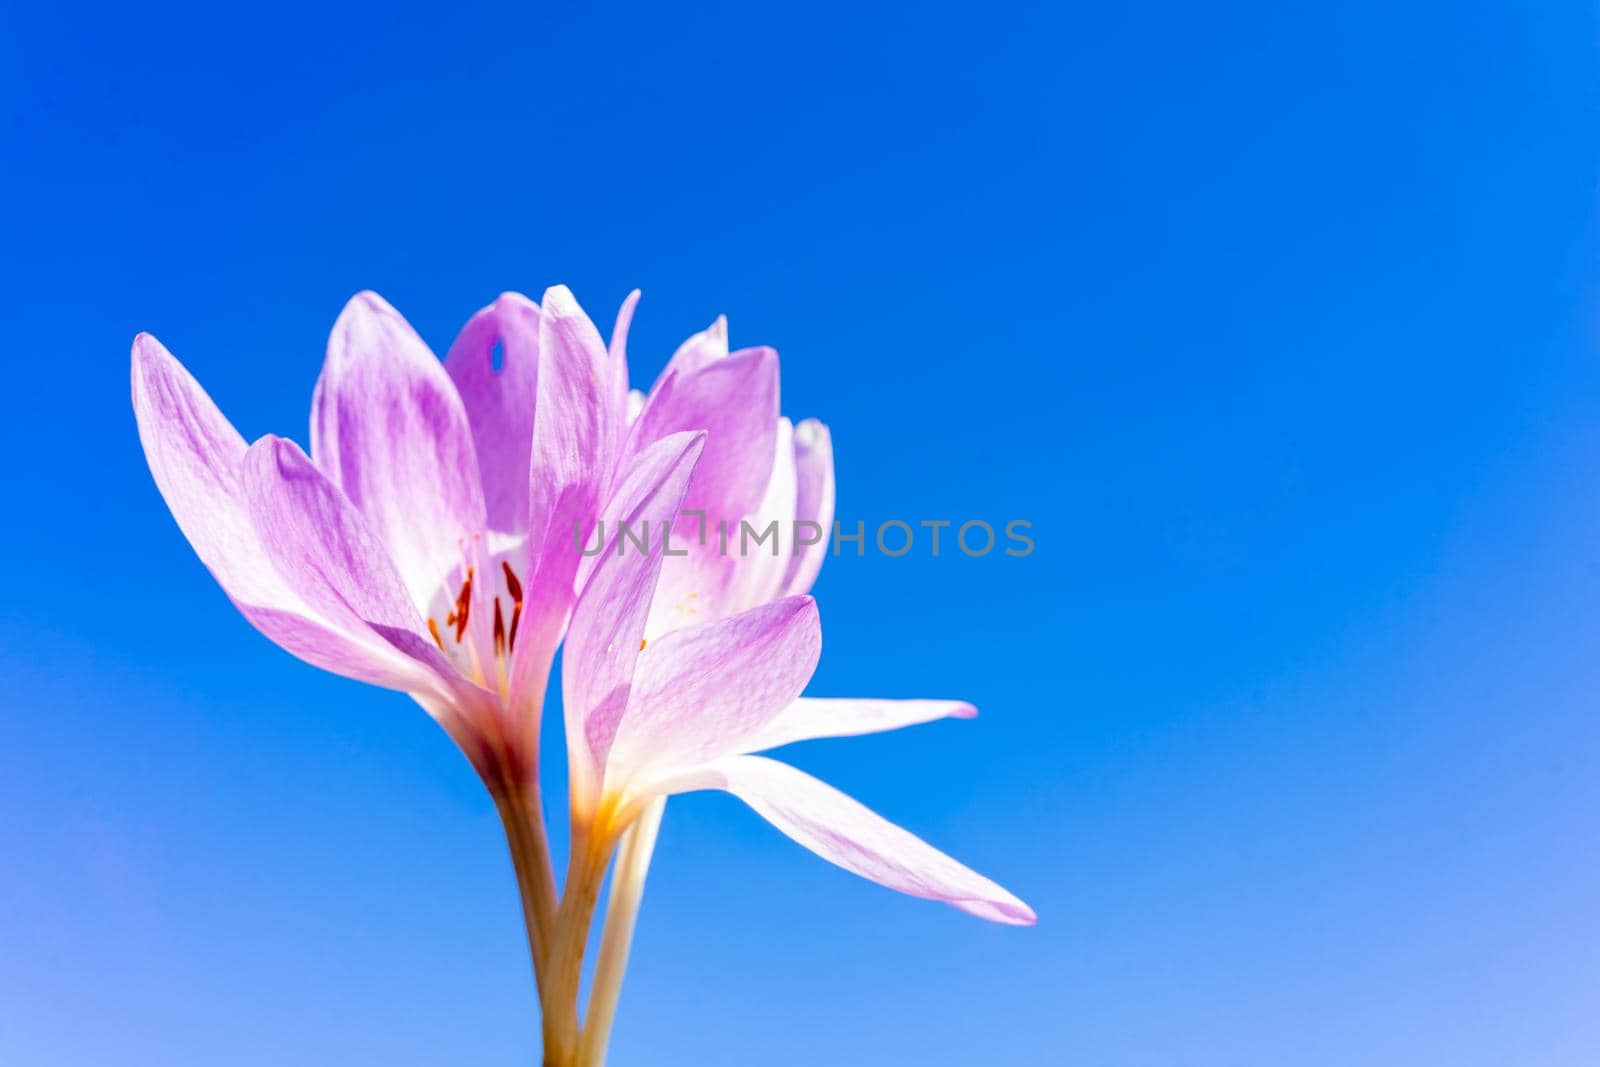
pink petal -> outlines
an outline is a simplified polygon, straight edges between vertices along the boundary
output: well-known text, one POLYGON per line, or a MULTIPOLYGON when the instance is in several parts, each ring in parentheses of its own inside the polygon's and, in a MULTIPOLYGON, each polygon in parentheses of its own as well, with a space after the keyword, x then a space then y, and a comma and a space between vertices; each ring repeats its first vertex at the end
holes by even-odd
POLYGON ((934 700, 831 699, 799 698, 766 725, 747 745, 747 751, 759 751, 803 740, 860 735, 887 731, 949 718, 971 719, 977 715, 976 709, 966 702, 934 700))
POLYGON ((1037 920, 1033 910, 996 883, 966 867, 832 787, 788 765, 764 757, 742 756, 720 760, 695 780, 684 778, 683 788, 718 787, 733 793, 789 837, 828 861, 872 881, 910 895, 944 902, 977 916, 1000 923, 1029 926, 1037 920))
POLYGON ((342 626, 318 613, 282 578, 260 542, 246 504, 241 478, 247 445, 189 373, 154 337, 141 334, 132 346, 132 392, 140 436, 155 481, 175 519, 200 558, 236 606, 257 629, 296 657, 331 672, 381 686, 410 691, 426 690, 434 685, 431 673, 362 626, 342 626))
POLYGON ((646 633, 653 640, 677 628, 714 622, 780 597, 789 557, 795 491, 786 420, 780 419, 775 463, 765 499, 747 519, 749 533, 741 523, 732 523, 725 532, 717 524, 694 517, 680 518, 673 535, 673 553, 664 558, 646 633), (767 536, 768 524, 776 523, 776 535, 767 536))
POLYGON ((526 531, 528 521, 529 461, 534 420, 539 350, 539 307, 523 295, 507 292, 471 318, 451 346, 444 364, 461 398, 471 430, 481 477, 489 527, 518 536, 526 531), (495 370, 495 347, 500 349, 500 368, 495 370))
POLYGON ((435 646, 394 562, 369 522, 294 443, 269 435, 254 443, 246 453, 240 470, 244 497, 260 545, 286 583, 321 616, 346 633, 368 633, 371 643, 383 642, 431 672, 434 692, 469 698, 475 688, 468 683, 435 646))
POLYGON ((682 375, 690 374, 712 362, 729 356, 728 327, 726 316, 719 315, 710 327, 690 337, 675 351, 663 373, 682 375))
POLYGON ((710 622, 784 596, 807 592, 831 545, 832 501, 831 461, 818 462, 818 423, 812 420, 795 429, 785 417, 777 419, 774 460, 765 495, 753 513, 729 528, 726 540, 714 525, 702 531, 697 519, 681 518, 674 542, 686 554, 664 559, 647 633, 653 638, 681 626, 710 622), (810 520, 811 525, 797 526, 797 519, 810 520))
POLYGON ((623 788, 632 777, 666 773, 748 750, 751 740, 800 694, 814 672, 821 652, 821 632, 815 602, 808 597, 794 597, 756 608, 717 622, 672 631, 640 652, 626 715, 618 728, 607 774, 606 788, 623 788))
POLYGON ((605 510, 605 545, 572 613, 563 659, 563 692, 575 799, 592 796, 629 698, 651 595, 655 585, 663 547, 662 524, 674 518, 704 445, 704 434, 676 434, 652 444, 630 467, 605 510), (628 541, 618 546, 621 521, 632 531, 648 530, 646 550, 628 541))
POLYGON ((779 418, 777 425, 775 455, 766 493, 754 512, 728 531, 726 545, 720 530, 708 530, 702 544, 697 521, 679 522, 684 555, 665 558, 653 605, 648 633, 653 637, 683 626, 711 622, 783 597, 785 576, 793 560, 796 498, 797 494, 791 428, 787 419, 779 418))
POLYGON ((619 427, 628 424, 629 392, 629 376, 626 353, 627 340, 635 310, 641 295, 640 290, 634 289, 625 299, 619 310, 613 329, 609 350, 612 367, 612 401, 619 427))
POLYGON ((535 518, 551 498, 572 487, 583 487, 598 497, 615 458, 620 430, 612 395, 614 380, 611 356, 594 325, 565 286, 555 286, 545 292, 539 331, 540 373, 534 432, 533 502, 535 518))
MULTIPOLYGON (((779 408, 777 353, 770 349, 752 349, 711 362, 687 373, 666 372, 653 390, 633 426, 626 450, 633 454, 666 434, 704 429, 708 435, 706 450, 684 503, 685 510, 703 510, 714 528, 718 520, 737 521, 755 510, 764 495, 771 473, 779 408)), ((682 521, 692 529, 696 521, 686 516, 682 521)))
POLYGON ((376 294, 364 292, 351 300, 335 325, 313 402, 312 451, 317 466, 344 492, 386 544, 415 604, 426 605, 461 558, 463 541, 484 529, 486 517, 478 464, 465 410, 447 371, 401 316, 376 294))
POLYGON ((808 593, 831 549, 835 508, 834 464, 830 432, 824 424, 814 419, 806 419, 795 427, 793 438, 797 487, 796 520, 816 524, 795 538, 809 540, 821 533, 816 544, 804 546, 791 556, 783 586, 785 594, 808 593))
POLYGON ((742 526, 740 549, 732 558, 739 568, 733 584, 734 596, 745 606, 769 602, 785 594, 785 577, 795 559, 795 525, 797 498, 797 474, 794 458, 793 427, 788 419, 779 417, 776 428, 774 459, 766 491, 749 522, 758 533, 776 529, 775 544, 770 550, 765 544, 744 543, 742 526))
POLYGON ((539 367, 531 452, 529 495, 529 570, 523 581, 525 607, 513 653, 511 684, 513 704, 539 701, 551 663, 572 608, 582 556, 578 545, 587 542, 612 470, 620 427, 612 396, 612 362, 600 335, 568 289, 557 285, 544 293, 539 324, 539 367))

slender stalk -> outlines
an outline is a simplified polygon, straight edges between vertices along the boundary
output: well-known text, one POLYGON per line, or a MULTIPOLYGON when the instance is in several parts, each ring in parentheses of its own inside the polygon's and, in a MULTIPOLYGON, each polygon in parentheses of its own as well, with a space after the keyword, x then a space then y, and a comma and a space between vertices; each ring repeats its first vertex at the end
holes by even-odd
POLYGON ((657 797, 623 834, 612 879, 600 948, 580 1043, 578 1067, 602 1067, 619 999, 647 874, 665 807, 665 797, 657 797))
POLYGON ((505 830, 521 899, 531 959, 537 986, 542 998, 546 985, 546 957, 557 910, 555 882, 540 798, 537 785, 493 791, 494 799, 505 830))
POLYGON ((557 912, 547 957, 543 998, 544 1067, 577 1067, 581 1031, 577 1010, 583 959, 599 893, 616 838, 612 835, 595 836, 587 827, 575 824, 566 884, 557 912))

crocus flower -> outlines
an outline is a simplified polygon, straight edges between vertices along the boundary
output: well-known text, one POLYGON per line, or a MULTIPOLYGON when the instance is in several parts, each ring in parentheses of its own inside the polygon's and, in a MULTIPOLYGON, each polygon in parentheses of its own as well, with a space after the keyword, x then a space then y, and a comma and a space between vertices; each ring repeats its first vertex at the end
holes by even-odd
POLYGON ((505 819, 523 891, 537 970, 555 902, 537 787, 538 721, 548 673, 571 607, 581 555, 574 535, 598 514, 624 426, 626 374, 566 288, 556 287, 538 304, 509 293, 471 319, 442 364, 394 309, 373 293, 355 296, 335 323, 313 399, 309 456, 291 441, 270 435, 248 445, 179 362, 153 337, 141 334, 133 346, 133 399, 140 435, 156 483, 183 532, 234 604, 258 630, 296 656, 338 674, 409 693, 447 730, 487 783, 505 819))
MULTIPOLYGON (((816 602, 809 596, 789 596, 718 621, 679 628, 652 642, 644 636, 664 543, 655 537, 644 552, 631 543, 610 548, 576 605, 567 639, 562 676, 575 810, 587 832, 601 839, 616 835, 653 797, 709 788, 731 791, 800 843, 848 870, 908 894, 945 902, 984 918, 1016 924, 1032 923, 1035 914, 1016 897, 807 775, 753 753, 807 739, 867 734, 947 717, 970 718, 976 711, 963 702, 800 699, 820 659, 821 635, 816 602)), ((695 457, 697 436, 658 454, 667 476, 628 496, 634 518, 670 519, 695 457)))
MULTIPOLYGON (((779 362, 775 350, 760 346, 729 352, 727 321, 721 316, 707 329, 683 342, 646 395, 639 397, 621 462, 670 432, 704 429, 708 434, 704 453, 692 477, 674 531, 674 554, 664 559, 647 625, 648 638, 686 624, 710 622, 784 596, 808 592, 827 554, 833 519, 834 477, 831 441, 826 426, 812 418, 795 425, 779 415, 779 362)), ((622 357, 632 310, 632 298, 620 318, 612 352, 622 357)))
MULTIPOLYGON (((807 595, 788 595, 713 621, 676 626, 653 638, 667 539, 656 536, 643 548, 617 534, 608 539, 573 613, 563 661, 563 686, 571 783, 573 854, 549 963, 551 997, 546 1000, 546 1046, 561 1062, 600 1063, 615 1001, 615 962, 601 958, 589 1021, 580 1029, 575 1011, 579 974, 597 889, 617 839, 661 797, 694 790, 722 789, 735 795, 796 842, 849 871, 910 895, 938 900, 998 923, 1031 924, 1036 916, 1019 898, 817 779, 756 752, 801 740, 861 734, 976 713, 969 704, 950 701, 817 700, 799 697, 818 664, 822 639, 815 601, 807 595)), ((710 439, 705 432, 661 438, 612 499, 624 528, 661 529, 672 524, 695 478, 708 495, 716 490, 694 466, 710 439)), ((613 899, 607 922, 632 919, 613 899)), ((625 861, 618 880, 636 876, 625 861)))
POLYGON ((1034 914, 1016 897, 817 780, 757 752, 807 738, 852 735, 975 713, 955 701, 816 700, 799 697, 820 657, 820 623, 809 590, 824 557, 833 510, 833 460, 827 429, 811 419, 794 427, 779 415, 776 353, 764 348, 729 352, 724 319, 683 344, 647 394, 630 393, 625 348, 637 292, 623 304, 609 348, 565 288, 555 287, 539 303, 508 293, 470 319, 441 364, 392 307, 370 292, 354 298, 336 323, 313 399, 310 453, 272 434, 248 445, 184 368, 150 335, 133 344, 133 399, 141 437, 156 484, 198 555, 249 622, 294 655, 341 675, 409 693, 447 730, 489 787, 507 828, 545 1014, 546 1064, 599 1064, 661 801, 675 793, 716 787, 735 794, 800 844, 860 876, 1003 923, 1032 923, 1034 914), (558 904, 537 783, 538 720, 554 652, 567 636, 563 673, 574 846, 558 904), (577 1025, 580 965, 600 885, 618 841, 624 838, 587 1027, 577 1025), (645 547, 621 550, 617 525, 646 534, 645 547), (748 550, 742 522, 779 537, 748 550))

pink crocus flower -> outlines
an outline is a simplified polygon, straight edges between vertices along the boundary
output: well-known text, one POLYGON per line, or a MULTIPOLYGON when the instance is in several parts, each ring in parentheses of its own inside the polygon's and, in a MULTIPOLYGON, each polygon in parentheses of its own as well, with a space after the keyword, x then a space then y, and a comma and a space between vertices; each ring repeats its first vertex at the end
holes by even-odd
MULTIPOLYGON (((826 784, 786 764, 753 754, 801 740, 873 733, 948 717, 971 718, 976 709, 959 701, 801 698, 819 660, 822 638, 815 602, 807 594, 827 552, 826 538, 791 543, 797 518, 830 533, 835 495, 831 443, 825 427, 811 419, 796 428, 777 416, 777 358, 769 348, 728 353, 725 319, 681 346, 638 409, 628 448, 657 450, 613 498, 610 519, 632 529, 673 527, 672 554, 659 536, 643 550, 617 532, 606 538, 572 617, 562 672, 572 790, 573 857, 552 953, 545 1021, 547 1049, 577 1048, 577 1063, 602 1063, 646 868, 665 796, 694 790, 721 789, 736 795, 792 839, 844 869, 910 895, 939 900, 994 922, 1033 924, 1034 912, 1015 896, 826 784), (618 839, 622 844, 586 1021, 579 1027, 576 1014, 578 974, 595 892, 618 839), (782 536, 776 551, 695 534, 742 519, 760 531, 774 521, 782 536), (704 434, 657 437, 652 419, 668 430, 696 423, 696 414, 676 411, 670 401, 682 395, 698 395, 723 419, 704 434)), ((629 299, 616 336, 624 339, 633 301, 629 299)))
POLYGON ((334 327, 313 399, 309 456, 290 440, 269 435, 248 446, 192 377, 154 337, 141 334, 133 348, 133 400, 142 442, 158 487, 197 553, 248 620, 287 651, 337 674, 408 692, 443 724, 481 772, 523 744, 527 717, 538 713, 551 660, 565 627, 581 557, 573 540, 573 520, 590 521, 599 509, 621 425, 607 396, 617 367, 569 291, 556 287, 540 306, 510 293, 471 319, 442 364, 393 308, 373 293, 361 293, 347 305, 334 327), (503 348, 502 367, 490 367, 494 345, 503 348))
POLYGON ((557 286, 539 303, 508 293, 467 322, 442 364, 390 305, 369 292, 353 299, 336 322, 313 400, 310 452, 271 434, 248 445, 176 359, 148 334, 133 344, 133 400, 141 439, 160 493, 203 562, 248 621, 295 656, 340 675, 409 693, 447 730, 488 786, 507 829, 545 1014, 547 1064, 600 1063, 661 799, 674 793, 716 787, 736 794, 803 846, 871 880, 1005 923, 1032 923, 1034 914, 1014 896, 803 772, 752 753, 807 738, 865 733, 975 712, 962 702, 801 699, 820 652, 820 628, 810 590, 827 543, 791 544, 796 519, 827 532, 833 516, 832 444, 820 422, 792 426, 778 415, 777 355, 767 348, 729 352, 723 320, 681 346, 648 395, 630 394, 624 347, 637 293, 624 304, 609 348, 568 291, 557 286), (565 889, 558 902, 538 788, 538 722, 553 657, 563 638, 573 842, 565 889), (617 842, 626 835, 587 1027, 577 1026, 577 975, 598 889, 617 842), (747 520, 778 523, 782 544, 750 554, 694 534, 747 520), (655 532, 646 551, 615 552, 616 534, 594 530, 602 516, 655 532), (668 526, 685 555, 664 556, 661 531, 668 526), (583 555, 592 532, 604 551, 583 555))
POLYGON ((537 784, 538 726, 548 674, 572 605, 581 555, 575 538, 600 511, 625 423, 625 371, 566 288, 555 287, 538 303, 509 293, 470 319, 442 364, 394 309, 372 292, 353 298, 335 323, 313 399, 309 455, 290 441, 269 434, 248 446, 193 378, 155 338, 143 334, 133 343, 133 399, 141 440, 158 487, 183 532, 231 600, 257 629, 302 660, 353 679, 408 692, 446 729, 487 784, 505 821, 524 901, 535 971, 542 976, 543 948, 555 910, 555 891, 537 784))
MULTIPOLYGON (((787 595, 809 592, 829 549, 835 494, 831 440, 826 426, 812 418, 795 425, 779 414, 779 365, 777 353, 766 346, 729 351, 727 320, 723 316, 679 347, 646 396, 635 394, 637 411, 630 428, 629 449, 635 450, 669 432, 704 428, 708 433, 707 449, 690 483, 674 533, 674 554, 664 560, 646 631, 651 638, 683 624, 708 622, 787 595)), ((630 297, 619 320, 613 352, 621 356, 634 299, 630 297)))

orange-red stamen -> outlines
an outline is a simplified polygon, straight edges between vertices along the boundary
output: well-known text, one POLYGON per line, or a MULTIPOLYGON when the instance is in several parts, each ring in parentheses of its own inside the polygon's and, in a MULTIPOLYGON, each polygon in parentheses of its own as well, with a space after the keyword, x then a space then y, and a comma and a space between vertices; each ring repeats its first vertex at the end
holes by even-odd
POLYGON ((455 609, 447 619, 446 623, 455 625, 455 641, 459 644, 462 640, 469 621, 471 601, 471 595, 474 573, 474 569, 469 567, 464 581, 455 603, 455 609))
POLYGON ((523 592, 521 584, 507 561, 501 561, 508 591, 512 599, 513 605, 507 647, 514 650, 518 627, 523 606, 523 592))

